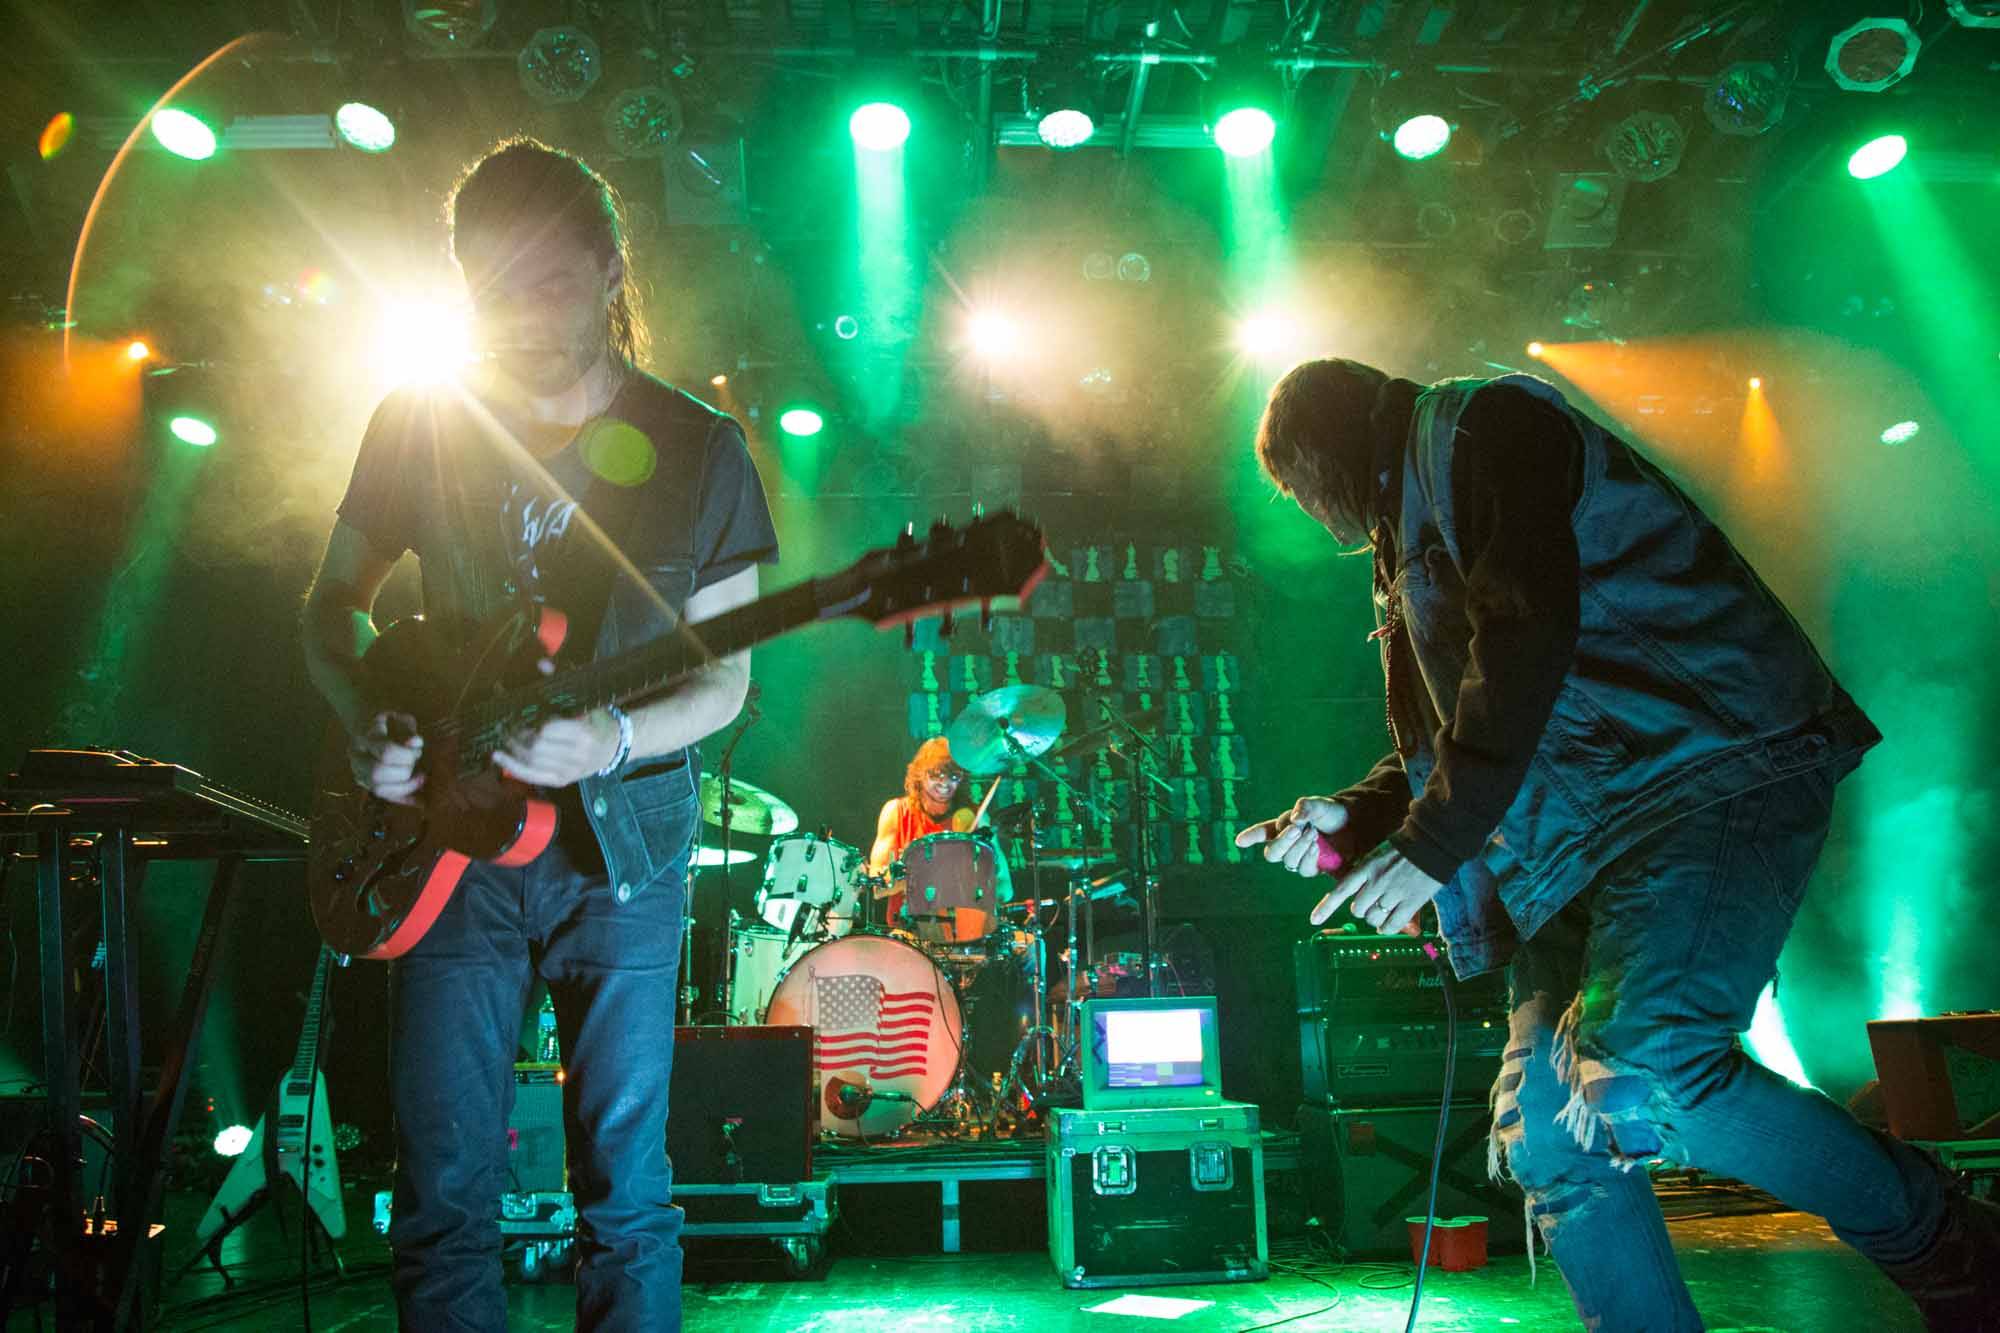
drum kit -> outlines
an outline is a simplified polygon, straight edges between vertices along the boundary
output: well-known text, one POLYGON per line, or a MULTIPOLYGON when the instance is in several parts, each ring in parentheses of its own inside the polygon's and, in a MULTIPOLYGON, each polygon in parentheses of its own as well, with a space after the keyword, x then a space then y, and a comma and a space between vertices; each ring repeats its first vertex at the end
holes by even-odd
MULTIPOLYGON (((729 829, 771 836, 752 916, 731 910, 721 1006, 726 1023, 811 1026, 821 1128, 837 1136, 865 1140, 893 1135, 914 1124, 990 1135, 1032 1119, 1075 1078, 1077 1017, 1081 1002, 1103 982, 1089 965, 1092 902, 1127 892, 1126 876, 1104 873, 1113 858, 1109 847, 1040 847, 1034 804, 992 811, 994 781, 970 831, 937 833, 911 841, 881 873, 872 873, 863 850, 822 833, 801 830, 797 813, 778 796, 738 780, 704 774, 700 797, 705 822, 729 829), (1011 867, 995 835, 1002 828, 1021 835, 1027 862, 1011 867), (1061 875, 1066 891, 1043 897, 1044 875, 1061 875), (901 897, 895 919, 877 919, 891 897, 901 897), (1064 975, 1051 987, 1051 951, 1064 975)), ((1013 684, 974 698, 946 731, 954 762, 975 776, 995 776, 1024 763, 1066 787, 1086 809, 1096 804, 1045 762, 1067 722, 1062 696, 1047 688, 1013 684)), ((1092 754, 1117 727, 1150 744, 1132 721, 1117 718, 1051 755, 1092 754)), ((698 848, 693 863, 723 868, 754 859, 748 851, 698 848)))

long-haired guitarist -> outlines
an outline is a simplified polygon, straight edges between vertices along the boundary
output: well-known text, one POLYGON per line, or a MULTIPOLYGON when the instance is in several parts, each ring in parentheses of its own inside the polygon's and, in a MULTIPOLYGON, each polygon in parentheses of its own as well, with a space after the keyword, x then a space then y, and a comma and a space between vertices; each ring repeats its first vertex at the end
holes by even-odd
MULTIPOLYGON (((458 384, 390 395, 372 419, 305 610, 309 673, 351 736, 354 778, 388 802, 421 801, 426 740, 414 716, 385 707, 362 688, 376 595, 406 549, 419 557, 425 615, 434 627, 466 632, 514 606, 558 607, 568 619, 563 653, 544 670, 615 653, 755 599, 758 564, 775 560, 778 547, 763 489, 737 423, 639 370, 645 333, 633 305, 625 233, 615 192, 582 161, 528 139, 498 144, 456 182, 449 209, 452 250, 472 297, 479 362, 458 384)), ((578 1325, 669 1330, 679 1326, 681 1255, 664 1141, 685 864, 697 818, 697 743, 737 714, 748 684, 748 652, 715 662, 646 704, 556 716, 506 737, 493 762, 554 798, 561 830, 542 853, 512 869, 473 861, 430 929, 392 966, 392 1091, 399 1143, 393 1219, 394 1281, 402 1328, 505 1329, 497 1198, 505 1186, 516 1033, 531 978, 544 978, 554 999, 563 1054, 570 1182, 579 1212, 578 1325)))

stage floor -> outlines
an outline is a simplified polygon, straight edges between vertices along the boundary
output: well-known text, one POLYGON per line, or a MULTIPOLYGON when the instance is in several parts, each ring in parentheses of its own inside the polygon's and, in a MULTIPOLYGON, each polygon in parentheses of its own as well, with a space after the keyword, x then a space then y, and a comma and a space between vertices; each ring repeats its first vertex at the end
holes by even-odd
MULTIPOLYGON (((1125 1330, 1166 1327, 1203 1333, 1268 1327, 1327 1330, 1401 1329, 1409 1296, 1409 1265, 1332 1265, 1313 1259, 1303 1239, 1274 1239, 1274 1277, 1262 1283, 1136 1289, 1147 1295, 1208 1303, 1167 1325, 1090 1310, 1124 1292, 1066 1290, 1056 1281, 1046 1253, 1022 1250, 950 1255, 866 1256, 836 1230, 831 1263, 819 1279, 791 1279, 759 1248, 694 1251, 685 1294, 686 1328, 730 1333, 915 1330, 1125 1330)), ((1880 1333, 1919 1328, 1907 1302, 1862 1259, 1838 1243, 1818 1220, 1794 1213, 1690 1216, 1671 1225, 1683 1268, 1710 1329, 1784 1330, 1788 1333, 1880 1333)), ((295 1252, 268 1218, 258 1218, 240 1234, 236 1293, 226 1295, 213 1271, 193 1271, 167 1287, 160 1328, 175 1330, 268 1330, 299 1327, 295 1252)), ((1561 1281, 1546 1260, 1532 1286, 1526 1258, 1515 1254, 1469 1274, 1434 1273, 1427 1279, 1422 1326, 1425 1330, 1566 1329, 1578 1327, 1561 1281)), ((349 1276, 313 1283, 313 1327, 323 1333, 354 1333, 395 1327, 386 1275, 387 1247, 362 1216, 341 1247, 349 1276)), ((568 1286, 513 1283, 508 1287, 512 1329, 569 1329, 573 1291, 568 1286)), ((169 1218, 200 1201, 176 1199, 169 1218)), ((33 1327, 25 1315, 11 1327, 33 1327)))

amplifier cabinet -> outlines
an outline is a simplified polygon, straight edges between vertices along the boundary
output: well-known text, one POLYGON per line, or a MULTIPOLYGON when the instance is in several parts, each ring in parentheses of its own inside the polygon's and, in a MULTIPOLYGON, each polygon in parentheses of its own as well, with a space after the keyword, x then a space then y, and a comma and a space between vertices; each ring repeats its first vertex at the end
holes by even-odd
MULTIPOLYGON (((1436 1103, 1442 1093, 1446 1016, 1441 977, 1415 937, 1366 935, 1334 930, 1318 932, 1294 946, 1303 1090, 1307 1105, 1338 1106, 1436 1103)), ((1497 1074, 1508 1033, 1504 973, 1495 972, 1455 985, 1459 1022, 1454 1096, 1483 1093, 1497 1074)))
POLYGON ((1875 1020, 1866 1025, 1891 1131, 1902 1139, 1926 1141, 1948 1141, 2000 1137, 2000 1012, 1986 1011, 1902 1020, 1875 1020))
POLYGON ((812 1028, 799 1026, 716 1026, 677 1027, 670 1085, 667 1139, 677 1193, 680 1185, 789 1185, 812 1180, 812 1028))
MULTIPOLYGON (((1340 1110, 1307 1105, 1299 1111, 1300 1159, 1310 1208, 1337 1245, 1352 1256, 1411 1255, 1405 1219, 1423 1216, 1439 1110, 1433 1106, 1340 1110)), ((1483 1102, 1453 1105, 1439 1174, 1438 1217, 1480 1215, 1489 1218, 1489 1248, 1496 1253, 1522 1251, 1521 1196, 1516 1186, 1493 1182, 1487 1175, 1487 1139, 1492 1116, 1483 1102)))
POLYGON ((1195 1108, 1057 1109, 1052 1113, 1046 1150, 1050 1254, 1064 1285, 1074 1288, 1261 1280, 1269 1273, 1261 1130, 1256 1106, 1225 1102, 1195 1108))
POLYGON ((567 1190, 565 1133, 563 1113, 563 1087, 558 1064, 525 1062, 515 1064, 515 1094, 508 1127, 508 1191, 523 1196, 558 1195, 567 1190))

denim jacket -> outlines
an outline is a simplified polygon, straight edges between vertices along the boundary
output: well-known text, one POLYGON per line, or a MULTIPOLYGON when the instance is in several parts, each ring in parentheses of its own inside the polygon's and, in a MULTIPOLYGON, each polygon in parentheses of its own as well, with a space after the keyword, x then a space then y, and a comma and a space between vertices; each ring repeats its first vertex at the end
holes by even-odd
MULTIPOLYGON (((1574 657, 1521 787, 1481 855, 1465 863, 1435 900, 1456 972, 1467 977, 1500 965, 1617 855, 1674 818, 1820 764, 1849 772, 1881 735, 1833 677, 1802 629, 1716 526, 1656 467, 1570 405, 1554 387, 1532 376, 1510 375, 1494 382, 1523 388, 1564 410, 1583 439, 1582 486, 1572 517, 1579 558, 1579 624, 1574 657)), ((1413 796, 1421 794, 1436 761, 1432 736, 1454 715, 1471 635, 1450 483, 1458 422, 1482 380, 1441 383, 1420 395, 1406 448, 1394 578, 1377 592, 1377 622, 1393 626, 1382 638, 1392 729, 1413 796)))

